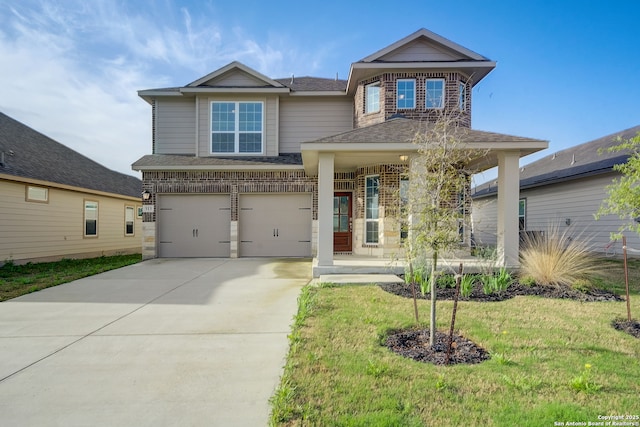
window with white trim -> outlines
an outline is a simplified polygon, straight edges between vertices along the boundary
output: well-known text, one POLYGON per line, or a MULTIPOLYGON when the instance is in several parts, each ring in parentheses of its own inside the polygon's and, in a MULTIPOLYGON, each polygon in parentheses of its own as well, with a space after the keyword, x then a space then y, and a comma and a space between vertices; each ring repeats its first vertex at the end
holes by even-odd
POLYGON ((396 84, 397 94, 397 109, 415 109, 416 89, 416 83, 414 79, 399 79, 396 84))
POLYGON ((263 146, 264 102, 230 102, 212 101, 211 106, 211 154, 232 154, 263 153, 263 146))
POLYGON ((365 198, 365 243, 370 244, 377 244, 379 240, 379 182, 380 178, 378 174, 372 176, 367 176, 365 180, 366 181, 365 198))
POLYGON ((466 83, 460 81, 459 86, 459 95, 458 104, 461 111, 465 111, 466 110, 467 102, 466 83))
POLYGON ((427 79, 425 83, 425 91, 426 95, 425 100, 425 107, 428 109, 439 109, 444 107, 444 79, 427 79))
POLYGON ((125 206, 125 236, 132 236, 136 233, 134 233, 135 215, 135 211, 133 206, 125 206))
POLYGON ((97 237, 98 233, 98 202, 94 201, 84 200, 84 237, 97 237))
POLYGON ((31 186, 27 186, 26 193, 26 201, 31 202, 35 202, 48 203, 48 188, 42 187, 31 186))
POLYGON ((376 82, 368 85, 365 88, 365 113, 372 113, 380 111, 380 83, 376 82))

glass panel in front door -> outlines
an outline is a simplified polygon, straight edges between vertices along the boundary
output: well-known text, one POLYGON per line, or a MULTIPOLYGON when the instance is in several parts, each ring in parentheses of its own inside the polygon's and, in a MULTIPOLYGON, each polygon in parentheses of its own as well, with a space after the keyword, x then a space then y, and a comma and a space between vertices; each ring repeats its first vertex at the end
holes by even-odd
POLYGON ((334 232, 349 232, 349 196, 334 196, 334 232))

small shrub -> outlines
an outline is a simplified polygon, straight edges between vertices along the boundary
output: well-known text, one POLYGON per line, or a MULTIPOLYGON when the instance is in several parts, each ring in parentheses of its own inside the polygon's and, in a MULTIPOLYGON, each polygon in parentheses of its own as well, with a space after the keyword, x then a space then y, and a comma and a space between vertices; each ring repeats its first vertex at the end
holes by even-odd
POLYGON ((524 276, 529 276, 534 279, 536 283, 548 286, 568 286, 596 270, 596 264, 589 252, 588 239, 573 238, 569 233, 570 228, 561 233, 558 225, 550 225, 544 234, 525 235, 524 248, 520 251, 521 271, 524 276))
POLYGON ((536 280, 531 276, 527 275, 523 275, 525 276, 520 277, 518 281, 521 284, 527 286, 533 286, 536 284, 536 280))
POLYGON ((473 286, 475 282, 475 277, 471 275, 467 274, 466 274, 461 277, 460 293, 462 297, 469 297, 471 294, 473 290, 473 286))
POLYGON ((409 271, 405 271, 405 283, 415 283, 419 285, 422 296, 425 296, 430 290, 430 282, 429 278, 430 274, 430 269, 426 266, 422 266, 418 267, 413 267, 413 274, 409 271))
POLYGON ((510 284, 512 280, 511 274, 507 270, 505 267, 501 267, 496 277, 494 282, 496 291, 501 292, 507 289, 510 284))
POLYGON ((587 292, 591 291, 594 287, 590 280, 584 279, 577 279, 571 286, 572 288, 580 292, 586 293, 587 292))
POLYGON ((456 284, 456 280, 454 275, 449 274, 445 274, 439 277, 438 278, 437 283, 438 287, 443 288, 455 288, 456 284))

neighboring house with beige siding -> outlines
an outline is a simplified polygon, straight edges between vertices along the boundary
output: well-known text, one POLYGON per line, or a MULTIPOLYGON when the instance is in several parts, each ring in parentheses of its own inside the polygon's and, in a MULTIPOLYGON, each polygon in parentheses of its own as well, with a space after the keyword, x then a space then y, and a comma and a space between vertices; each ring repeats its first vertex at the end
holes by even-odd
POLYGON ((58 260, 64 258, 82 258, 106 255, 141 252, 142 205, 141 200, 142 182, 137 178, 110 170, 0 112, 0 265, 9 260, 19 263, 58 260))
MULTIPOLYGON (((398 191, 403 173, 418 150, 411 141, 443 111, 456 113, 465 132, 464 146, 487 151, 482 167, 498 166, 500 179, 511 183, 517 174, 519 157, 546 148, 548 142, 471 129, 472 90, 495 66, 495 62, 423 28, 351 65, 348 79, 306 77, 270 78, 236 61, 181 87, 141 90, 138 95, 150 104, 153 130, 151 152, 134 163, 132 168, 142 172, 144 189, 150 194, 143 216, 143 257, 199 257, 287 256, 314 257, 314 275, 334 270, 334 253, 386 257, 399 252, 401 241, 398 191)), ((503 238, 498 244, 505 265, 517 263, 518 247, 517 215, 513 212, 500 220, 503 238)), ((518 186, 509 186, 499 196, 503 204, 517 210, 518 186)))
MULTIPOLYGON (((605 148, 618 144, 617 138, 628 139, 640 132, 640 125, 632 128, 554 153, 520 168, 520 181, 519 221, 521 232, 537 232, 546 230, 550 225, 557 225, 562 232, 567 231, 574 237, 588 240, 593 251, 612 255, 621 253, 621 243, 610 239, 611 233, 618 231, 623 222, 615 215, 604 216, 596 221, 594 215, 607 195, 606 188, 620 174, 612 169, 614 165, 626 162, 628 154, 619 152, 608 153, 605 148)), ((479 246, 496 246, 497 190, 495 182, 489 182, 475 188, 472 193, 473 203, 472 214, 474 239, 479 246)), ((640 239, 636 234, 627 232, 628 245, 640 250, 640 239)))

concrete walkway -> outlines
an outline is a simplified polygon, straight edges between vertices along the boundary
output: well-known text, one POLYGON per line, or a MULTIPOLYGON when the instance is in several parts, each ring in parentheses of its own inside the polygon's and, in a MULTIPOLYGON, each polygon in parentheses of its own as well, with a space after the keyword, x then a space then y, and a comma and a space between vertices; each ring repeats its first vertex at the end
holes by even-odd
POLYGON ((287 338, 301 287, 310 280, 311 264, 308 260, 240 259, 160 259, 147 261, 0 303, 0 415, 3 426, 266 426, 270 409, 268 401, 278 383, 288 347, 287 338))

